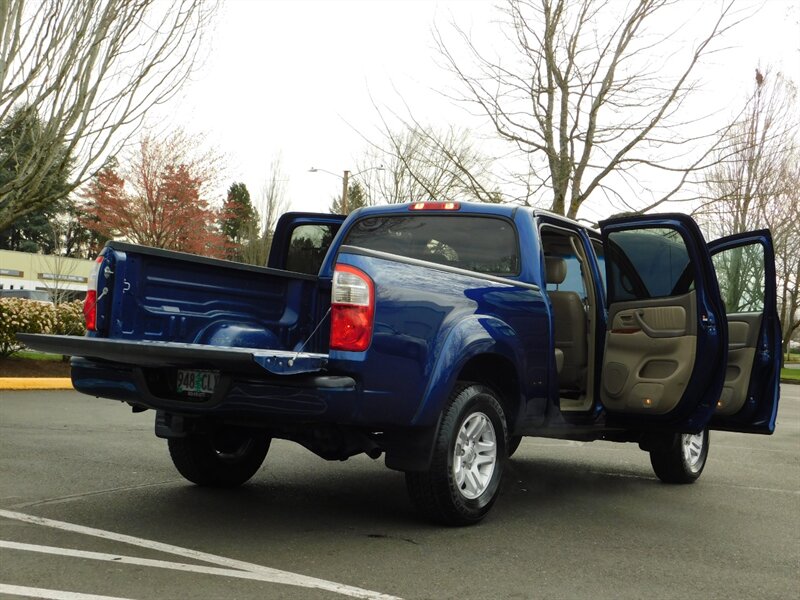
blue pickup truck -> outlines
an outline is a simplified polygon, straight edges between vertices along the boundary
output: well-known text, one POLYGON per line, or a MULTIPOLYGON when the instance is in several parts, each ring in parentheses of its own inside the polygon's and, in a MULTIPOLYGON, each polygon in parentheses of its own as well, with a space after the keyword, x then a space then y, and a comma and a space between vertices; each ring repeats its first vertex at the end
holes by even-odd
POLYGON ((710 429, 768 434, 774 431, 779 393, 780 328, 777 316, 774 256, 769 231, 755 231, 707 243, 694 220, 680 213, 608 219, 597 232, 547 212, 507 205, 430 202, 360 209, 348 217, 289 212, 278 223, 267 267, 257 267, 117 242, 109 242, 97 259, 85 306, 88 336, 21 336, 30 347, 72 355, 72 382, 79 392, 128 403, 135 411, 155 410, 155 433, 168 441, 170 457, 183 477, 201 486, 229 487, 244 484, 260 467, 274 437, 294 441, 327 460, 342 460, 362 452, 405 474, 410 500, 424 516, 446 524, 471 524, 483 519, 498 496, 504 465, 524 436, 636 443, 649 454, 656 475, 667 483, 693 483, 706 464, 710 429))

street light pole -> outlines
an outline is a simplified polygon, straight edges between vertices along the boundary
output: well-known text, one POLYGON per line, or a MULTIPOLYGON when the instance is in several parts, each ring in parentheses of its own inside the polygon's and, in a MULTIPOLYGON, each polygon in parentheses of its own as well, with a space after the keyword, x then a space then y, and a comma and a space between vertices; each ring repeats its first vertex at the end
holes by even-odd
POLYGON ((350 170, 344 170, 343 175, 343 182, 342 201, 341 205, 343 214, 348 215, 348 189, 350 170))
MULTIPOLYGON (((311 167, 308 171, 314 173, 321 172, 341 178, 343 186, 342 193, 341 210, 345 215, 349 214, 348 198, 349 192, 349 180, 351 176, 351 172, 348 170, 344 170, 342 176, 328 170, 311 167)), ((354 177, 366 172, 374 170, 384 171, 384 165, 377 165, 379 166, 370 167, 358 172, 353 175, 354 177)))

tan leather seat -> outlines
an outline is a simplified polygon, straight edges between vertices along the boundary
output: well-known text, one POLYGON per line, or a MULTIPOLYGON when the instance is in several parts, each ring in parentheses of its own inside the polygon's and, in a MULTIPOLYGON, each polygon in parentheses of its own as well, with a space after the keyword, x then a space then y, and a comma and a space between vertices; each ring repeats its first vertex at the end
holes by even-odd
MULTIPOLYGON (((587 319, 583 302, 577 292, 565 291, 549 291, 548 295, 552 303, 555 347, 563 353, 563 365, 559 374, 559 388, 573 390, 586 390, 586 377, 588 356, 587 337, 587 319)), ((545 259, 547 284, 561 285, 567 276, 567 262, 562 258, 548 255, 545 259)))

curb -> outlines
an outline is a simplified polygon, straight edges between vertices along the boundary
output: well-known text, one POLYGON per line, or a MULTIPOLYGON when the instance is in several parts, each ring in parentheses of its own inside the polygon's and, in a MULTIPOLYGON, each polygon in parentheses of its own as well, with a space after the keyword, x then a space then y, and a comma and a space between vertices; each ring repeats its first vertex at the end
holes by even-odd
POLYGON ((35 378, 13 377, 0 377, 0 390, 73 390, 71 378, 67 377, 63 378, 35 378))

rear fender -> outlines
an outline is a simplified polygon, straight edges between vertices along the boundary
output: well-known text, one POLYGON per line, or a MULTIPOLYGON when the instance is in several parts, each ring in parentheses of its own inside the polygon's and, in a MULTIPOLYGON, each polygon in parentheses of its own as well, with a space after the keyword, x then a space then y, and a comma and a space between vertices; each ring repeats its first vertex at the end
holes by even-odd
MULTIPOLYGON (((441 349, 437 351, 438 358, 430 377, 423 398, 412 421, 413 426, 429 427, 437 424, 441 413, 463 369, 473 358, 483 355, 499 356, 508 360, 517 368, 518 372, 525 372, 525 355, 516 332, 507 324, 496 317, 484 315, 471 315, 458 323, 449 333, 441 349)), ((520 387, 524 386, 524 379, 519 377, 520 387)), ((520 390, 524 398, 524 389, 520 390)))

